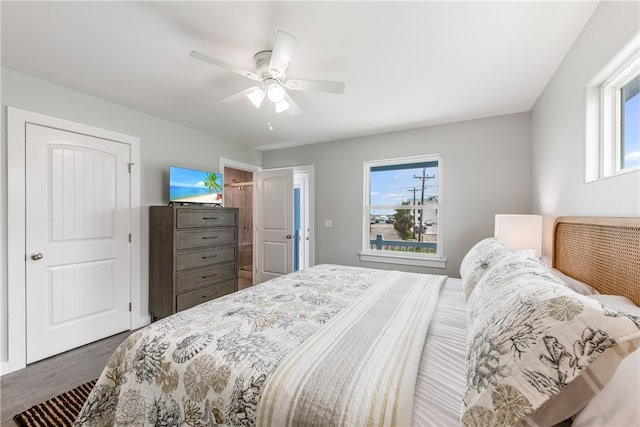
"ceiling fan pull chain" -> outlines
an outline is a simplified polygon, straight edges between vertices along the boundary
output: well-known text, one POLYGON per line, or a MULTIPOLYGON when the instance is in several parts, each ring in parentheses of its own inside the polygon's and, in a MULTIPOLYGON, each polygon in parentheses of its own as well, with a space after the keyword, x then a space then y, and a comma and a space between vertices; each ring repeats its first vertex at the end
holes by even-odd
POLYGON ((273 113, 272 115, 273 109, 273 103, 269 102, 268 105, 267 111, 268 117, 268 122, 267 120, 268 127, 270 131, 273 131, 272 119, 273 113))

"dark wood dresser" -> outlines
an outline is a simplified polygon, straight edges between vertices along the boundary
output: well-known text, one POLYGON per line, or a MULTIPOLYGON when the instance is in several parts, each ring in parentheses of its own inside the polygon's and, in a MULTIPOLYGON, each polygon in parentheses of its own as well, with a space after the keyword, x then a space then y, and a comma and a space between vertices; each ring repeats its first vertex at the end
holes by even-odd
POLYGON ((196 206, 151 206, 149 218, 149 308, 153 321, 204 302, 237 291, 238 208, 228 208, 196 206))

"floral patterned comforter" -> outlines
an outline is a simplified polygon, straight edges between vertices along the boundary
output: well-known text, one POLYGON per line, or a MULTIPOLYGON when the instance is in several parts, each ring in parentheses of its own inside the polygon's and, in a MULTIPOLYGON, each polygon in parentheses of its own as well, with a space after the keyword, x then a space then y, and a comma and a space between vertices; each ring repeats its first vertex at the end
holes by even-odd
POLYGON ((254 425, 258 402, 266 379, 284 357, 331 318, 370 288, 394 272, 333 265, 320 265, 205 303, 156 322, 133 334, 114 352, 77 419, 75 426, 147 425, 164 426, 211 426, 219 424, 247 426, 254 425))

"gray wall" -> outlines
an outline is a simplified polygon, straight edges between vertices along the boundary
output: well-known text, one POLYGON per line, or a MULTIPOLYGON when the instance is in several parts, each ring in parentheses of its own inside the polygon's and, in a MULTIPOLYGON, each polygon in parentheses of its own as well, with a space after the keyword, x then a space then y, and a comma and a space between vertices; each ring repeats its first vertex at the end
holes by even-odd
POLYGON ((532 212, 544 215, 544 259, 550 259, 552 255, 552 229, 555 218, 563 215, 606 216, 640 216, 640 170, 590 183, 584 183, 585 86, 625 44, 640 28, 640 2, 602 2, 531 111, 532 143, 532 212))
MULTIPOLYGON (((168 165, 175 165, 217 171, 220 157, 250 164, 261 165, 262 152, 165 120, 94 97, 74 91, 6 69, 1 69, 2 111, 1 119, 2 139, 0 154, 0 181, 2 198, 0 198, 0 234, 2 245, 0 252, 0 336, 7 337, 7 318, 6 233, 7 221, 6 178, 7 174, 6 105, 30 111, 140 137, 140 149, 141 213, 140 224, 141 230, 140 311, 143 315, 148 312, 148 210, 145 206, 168 203, 168 165)), ((6 361, 6 342, 0 342, 2 359, 6 361)))
POLYGON ((493 235, 494 215, 498 213, 530 213, 530 169, 529 113, 516 114, 353 139, 263 152, 263 168, 312 164, 315 168, 315 199, 316 263, 337 263, 351 265, 427 272, 459 277, 459 265, 465 253, 480 239, 493 235), (446 270, 360 262, 357 255, 361 250, 362 234, 364 161, 436 153, 443 154, 442 180, 443 192, 441 201, 440 224, 444 247, 444 255, 448 260, 446 270), (325 219, 332 219, 333 227, 323 227, 325 219))

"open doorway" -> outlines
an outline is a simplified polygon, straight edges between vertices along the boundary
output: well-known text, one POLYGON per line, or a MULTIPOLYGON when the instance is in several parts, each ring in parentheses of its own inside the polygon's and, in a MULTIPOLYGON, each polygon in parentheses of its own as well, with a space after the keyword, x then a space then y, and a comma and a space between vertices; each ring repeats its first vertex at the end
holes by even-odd
POLYGON ((298 271, 310 267, 310 239, 311 231, 309 206, 310 208, 309 197, 309 189, 310 175, 308 170, 294 172, 294 254, 293 271, 298 271))
POLYGON ((238 289, 243 289, 253 284, 253 172, 225 166, 223 173, 224 186, 223 197, 223 205, 227 207, 239 208, 238 261, 238 289))
POLYGON ((239 212, 238 237, 238 289, 243 289, 253 285, 253 172, 233 168, 225 166, 222 176, 224 180, 223 205, 228 208, 238 208, 239 212))

